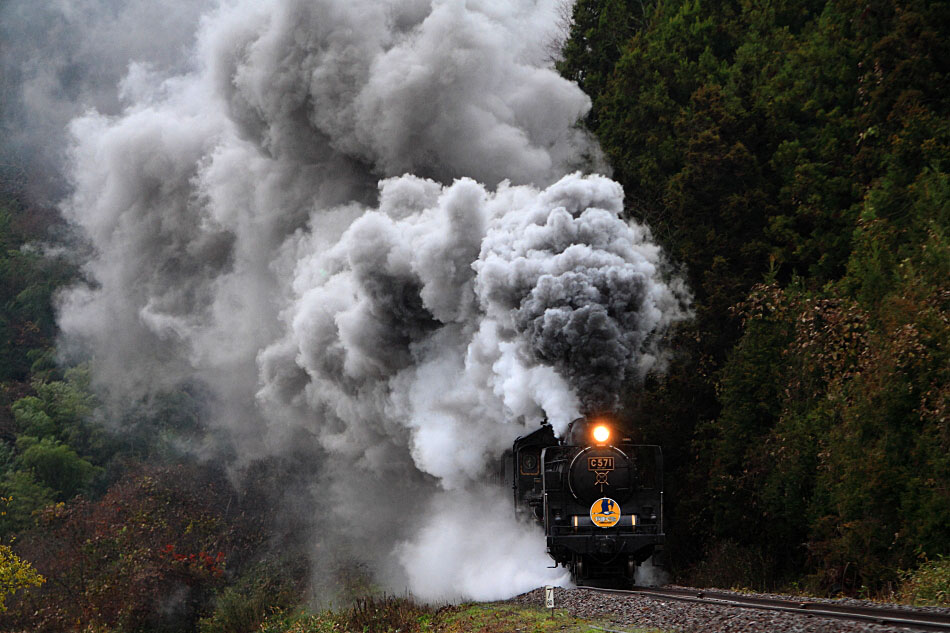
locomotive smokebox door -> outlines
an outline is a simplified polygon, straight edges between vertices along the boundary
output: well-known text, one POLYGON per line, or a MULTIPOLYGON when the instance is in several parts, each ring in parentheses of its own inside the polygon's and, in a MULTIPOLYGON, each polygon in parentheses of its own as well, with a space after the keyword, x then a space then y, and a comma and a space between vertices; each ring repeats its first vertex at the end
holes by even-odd
POLYGON ((574 498, 585 505, 593 503, 597 499, 607 496, 621 502, 627 500, 634 487, 635 475, 633 461, 625 452, 614 446, 595 446, 585 448, 576 454, 570 466, 569 486, 574 498))

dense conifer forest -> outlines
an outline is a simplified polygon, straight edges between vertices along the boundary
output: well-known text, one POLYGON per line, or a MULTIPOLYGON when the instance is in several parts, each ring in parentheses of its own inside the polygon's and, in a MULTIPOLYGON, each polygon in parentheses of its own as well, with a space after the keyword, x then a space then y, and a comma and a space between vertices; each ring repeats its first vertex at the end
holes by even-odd
MULTIPOLYGON (((588 93, 594 105, 584 124, 595 134, 626 196, 626 214, 647 224, 693 292, 695 317, 674 331, 670 369, 625 393, 623 415, 645 440, 664 446, 672 573, 682 583, 945 601, 950 587, 950 344, 950 4, 944 2, 856 0, 747 2, 684 0, 578 0, 557 69, 588 93)), ((248 631, 270 612, 299 603, 308 576, 291 545, 298 526, 275 523, 269 511, 268 483, 279 482, 284 464, 264 464, 249 488, 237 492, 215 463, 194 463, 180 447, 200 427, 201 394, 178 392, 117 420, 95 399, 87 365, 57 364, 55 292, 80 274, 64 246, 69 230, 54 211, 31 201, 16 181, 5 179, 0 197, 0 605, 3 630, 248 631)), ((342 573, 342 581, 356 587, 363 579, 342 573)))
POLYGON ((596 134, 626 193, 629 216, 645 220, 685 273, 695 296, 696 319, 678 334, 674 369, 629 397, 630 411, 649 437, 666 447, 674 475, 674 551, 680 569, 692 567, 699 578, 759 586, 799 583, 816 591, 857 592, 896 586, 902 571, 947 554, 950 535, 950 470, 947 407, 950 240, 950 83, 950 5, 938 2, 734 2, 579 0, 559 70, 582 85, 595 103, 586 123, 596 134))

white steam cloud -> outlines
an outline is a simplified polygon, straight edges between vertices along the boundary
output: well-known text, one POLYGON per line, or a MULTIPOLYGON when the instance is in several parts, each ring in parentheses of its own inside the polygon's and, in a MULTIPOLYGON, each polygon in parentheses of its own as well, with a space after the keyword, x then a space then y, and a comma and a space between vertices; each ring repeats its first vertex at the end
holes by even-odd
POLYGON ((447 599, 492 600, 508 597, 514 592, 524 592, 545 583, 566 586, 570 584, 569 573, 564 569, 541 576, 538 570, 545 570, 552 562, 544 548, 544 539, 527 525, 511 525, 510 498, 498 489, 465 495, 436 495, 431 504, 433 518, 414 541, 401 544, 397 551, 400 563, 407 569, 410 585, 418 595, 437 596, 447 599))
POLYGON ((309 453, 323 474, 310 487, 312 513, 318 514, 315 552, 345 551, 370 563, 390 590, 408 588, 423 598, 499 598, 565 577, 549 569, 541 535, 513 522, 508 499, 485 483, 511 440, 548 418, 559 432, 582 411, 615 406, 621 384, 662 366, 661 338, 670 325, 687 316, 688 293, 664 273, 663 257, 645 228, 621 220, 623 191, 610 179, 577 171, 600 168, 598 147, 577 125, 590 100, 543 61, 556 26, 558 0, 284 0, 229 0, 203 15, 188 60, 178 67, 137 58, 119 85, 120 112, 91 111, 72 121, 68 172, 72 192, 62 208, 95 249, 84 269, 91 283, 66 292, 59 307, 65 347, 92 353, 98 383, 120 402, 199 381, 213 397, 211 428, 228 437, 241 462, 291 451, 309 453))

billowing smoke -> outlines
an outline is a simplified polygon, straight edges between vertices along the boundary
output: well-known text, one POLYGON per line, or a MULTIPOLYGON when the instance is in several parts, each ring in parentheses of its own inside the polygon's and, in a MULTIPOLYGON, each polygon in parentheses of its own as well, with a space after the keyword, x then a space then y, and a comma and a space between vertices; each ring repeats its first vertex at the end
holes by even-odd
POLYGON ((200 15, 212 5, 212 0, 78 0, 43 2, 27 0, 4 0, 0 5, 0 129, 3 141, 0 145, 0 179, 16 173, 27 182, 28 193, 46 204, 65 191, 59 172, 62 168, 69 121, 91 107, 105 114, 117 114, 122 110, 116 86, 127 72, 130 61, 141 60, 154 72, 162 74, 178 73, 188 69, 191 48, 200 15))
POLYGON ((684 316, 681 307, 686 294, 682 287, 672 288, 660 280, 660 253, 643 227, 619 221, 623 193, 618 184, 601 177, 580 178, 570 175, 541 193, 522 209, 507 209, 492 226, 483 244, 480 260, 473 265, 477 273, 476 285, 483 310, 523 342, 533 362, 555 368, 580 398, 585 412, 616 407, 619 390, 629 372, 639 380, 660 360, 656 335, 684 316))
POLYGON ((669 326, 686 316, 687 293, 664 274, 664 259, 645 228, 620 220, 623 192, 614 181, 582 172, 601 168, 597 146, 576 124, 589 108, 588 98, 544 63, 560 1, 231 0, 204 14, 187 62, 178 69, 137 58, 118 85, 121 112, 90 111, 72 121, 68 168, 71 193, 62 208, 94 248, 84 270, 91 283, 67 291, 59 305, 64 351, 92 354, 98 385, 117 403, 197 382, 211 395, 209 427, 237 456, 236 467, 268 455, 309 453, 321 474, 308 486, 317 560, 331 552, 370 561, 385 586, 425 597, 501 597, 565 577, 547 569, 541 536, 510 518, 508 500, 487 484, 505 447, 547 417, 559 432, 581 412, 615 405, 621 385, 663 365, 659 343, 669 326))
POLYGON ((294 253, 293 298, 283 314, 287 334, 259 355, 263 386, 258 399, 271 412, 290 402, 299 404, 305 416, 315 411, 323 422, 314 430, 324 446, 335 452, 348 451, 368 469, 382 468, 391 458, 375 448, 395 437, 409 447, 415 468, 436 477, 444 488, 462 487, 481 476, 487 463, 512 442, 513 420, 520 417, 535 424, 546 416, 560 432, 587 407, 611 405, 627 368, 642 373, 655 361, 655 333, 680 316, 677 295, 658 278, 658 249, 645 241, 645 232, 618 219, 623 197, 619 185, 603 177, 570 174, 544 190, 502 183, 493 193, 469 178, 444 186, 409 175, 381 182, 379 209, 364 210, 331 247, 321 249, 315 232, 302 232, 283 245, 294 253))

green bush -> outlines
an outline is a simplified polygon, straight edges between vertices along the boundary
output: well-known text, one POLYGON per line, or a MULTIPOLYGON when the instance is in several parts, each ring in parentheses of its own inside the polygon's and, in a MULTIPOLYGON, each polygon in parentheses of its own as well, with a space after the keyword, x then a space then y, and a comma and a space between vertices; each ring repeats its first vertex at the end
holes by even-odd
POLYGON ((942 557, 936 560, 924 562, 917 570, 905 573, 900 591, 900 598, 907 603, 918 605, 950 606, 950 558, 942 557))
POLYGON ((48 438, 38 439, 31 436, 21 435, 17 441, 17 448, 20 453, 15 461, 22 471, 31 472, 38 482, 54 491, 59 500, 66 500, 81 492, 101 469, 82 458, 69 446, 48 438))
POLYGON ((199 633, 241 633, 258 630, 264 621, 274 614, 283 612, 301 602, 300 578, 304 575, 301 565, 283 560, 255 564, 234 583, 216 595, 214 611, 210 616, 201 620, 198 627, 199 633))
POLYGON ((35 513, 50 505, 54 502, 55 492, 37 481, 32 473, 27 471, 13 471, 5 473, 0 480, 0 535, 4 536, 30 528, 35 525, 35 513))

